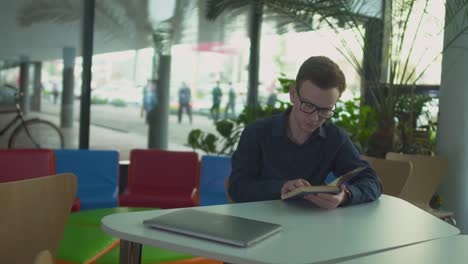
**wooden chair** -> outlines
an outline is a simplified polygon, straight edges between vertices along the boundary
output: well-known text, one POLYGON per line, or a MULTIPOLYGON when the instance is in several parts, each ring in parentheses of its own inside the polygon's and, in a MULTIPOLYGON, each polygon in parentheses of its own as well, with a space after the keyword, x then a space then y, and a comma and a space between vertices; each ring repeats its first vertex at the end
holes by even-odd
POLYGON ((3 214, 0 218, 0 257, 3 263, 32 263, 48 257, 41 252, 49 251, 53 258, 55 258, 69 213, 76 193, 77 185, 77 178, 72 174, 60 174, 58 175, 48 176, 18 181, 0 183, 0 210, 3 214))
POLYGON ((443 156, 434 156, 418 155, 402 154, 390 152, 386 154, 386 159, 404 161, 410 161, 413 166, 411 175, 408 179, 399 197, 415 205, 439 218, 455 223, 454 214, 453 212, 438 210, 431 208, 429 204, 433 194, 436 192, 437 188, 442 181, 443 177, 447 174, 448 168, 448 159, 443 156))
POLYGON ((382 183, 383 193, 392 196, 399 197, 402 191, 404 186, 412 171, 412 166, 411 162, 407 161, 403 161, 389 160, 365 156, 360 157, 370 163, 372 167, 381 180, 382 183))
POLYGON ((39 253, 36 257, 34 261, 34 264, 54 264, 52 254, 47 250, 45 250, 40 252, 39 253))

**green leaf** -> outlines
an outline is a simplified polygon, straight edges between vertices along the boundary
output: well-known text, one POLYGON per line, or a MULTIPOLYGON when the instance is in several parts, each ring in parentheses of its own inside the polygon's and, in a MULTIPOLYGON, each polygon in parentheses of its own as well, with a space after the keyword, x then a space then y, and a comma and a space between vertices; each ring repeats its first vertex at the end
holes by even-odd
POLYGON ((200 142, 203 132, 199 129, 195 129, 191 131, 190 132, 188 136, 188 144, 194 149, 200 148, 201 146, 201 142, 200 142))
POLYGON ((208 153, 216 153, 216 143, 218 139, 214 134, 209 133, 204 139, 203 141, 205 148, 208 153))
POLYGON ((222 136, 226 138, 229 138, 232 132, 234 127, 234 123, 231 121, 226 119, 224 120, 223 120, 216 122, 216 129, 220 134, 222 136))

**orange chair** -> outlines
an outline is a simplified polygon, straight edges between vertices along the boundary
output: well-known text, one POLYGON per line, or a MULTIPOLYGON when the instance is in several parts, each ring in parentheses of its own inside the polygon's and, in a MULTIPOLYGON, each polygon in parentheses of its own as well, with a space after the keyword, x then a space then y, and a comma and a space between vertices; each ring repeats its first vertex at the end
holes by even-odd
POLYGON ((128 171, 128 181, 127 188, 122 195, 119 196, 119 206, 136 207, 171 208, 189 207, 198 205, 199 197, 198 193, 200 166, 197 153, 193 152, 163 151, 165 150, 146 149, 148 150, 132 150, 130 154, 130 163, 128 171))

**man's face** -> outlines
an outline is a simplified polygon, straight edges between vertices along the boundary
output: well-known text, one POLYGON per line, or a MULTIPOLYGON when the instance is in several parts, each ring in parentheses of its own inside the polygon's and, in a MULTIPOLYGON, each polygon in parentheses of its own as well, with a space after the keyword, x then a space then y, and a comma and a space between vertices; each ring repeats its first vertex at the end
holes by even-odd
POLYGON ((290 87, 290 99, 293 106, 291 113, 296 121, 299 128, 302 132, 310 134, 322 125, 327 119, 322 116, 327 115, 327 109, 333 110, 334 107, 340 95, 337 87, 329 89, 322 89, 310 81, 307 80, 303 81, 298 93, 294 87, 290 87), (319 110, 314 111, 314 107, 321 108, 319 116, 319 110), (305 112, 301 110, 301 104, 303 110, 307 111, 305 112), (314 113, 306 113, 306 112, 313 112, 314 113))

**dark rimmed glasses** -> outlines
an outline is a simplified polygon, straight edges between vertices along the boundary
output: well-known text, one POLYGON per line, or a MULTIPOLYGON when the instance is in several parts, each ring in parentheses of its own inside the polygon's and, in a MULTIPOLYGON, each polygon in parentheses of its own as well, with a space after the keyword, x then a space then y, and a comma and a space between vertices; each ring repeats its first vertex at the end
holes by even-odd
POLYGON ((317 111, 320 118, 326 119, 330 119, 335 114, 334 107, 332 108, 323 108, 319 107, 312 103, 303 101, 298 91, 297 93, 298 97, 301 104, 300 105, 300 110, 305 113, 309 114, 313 114, 317 111))

